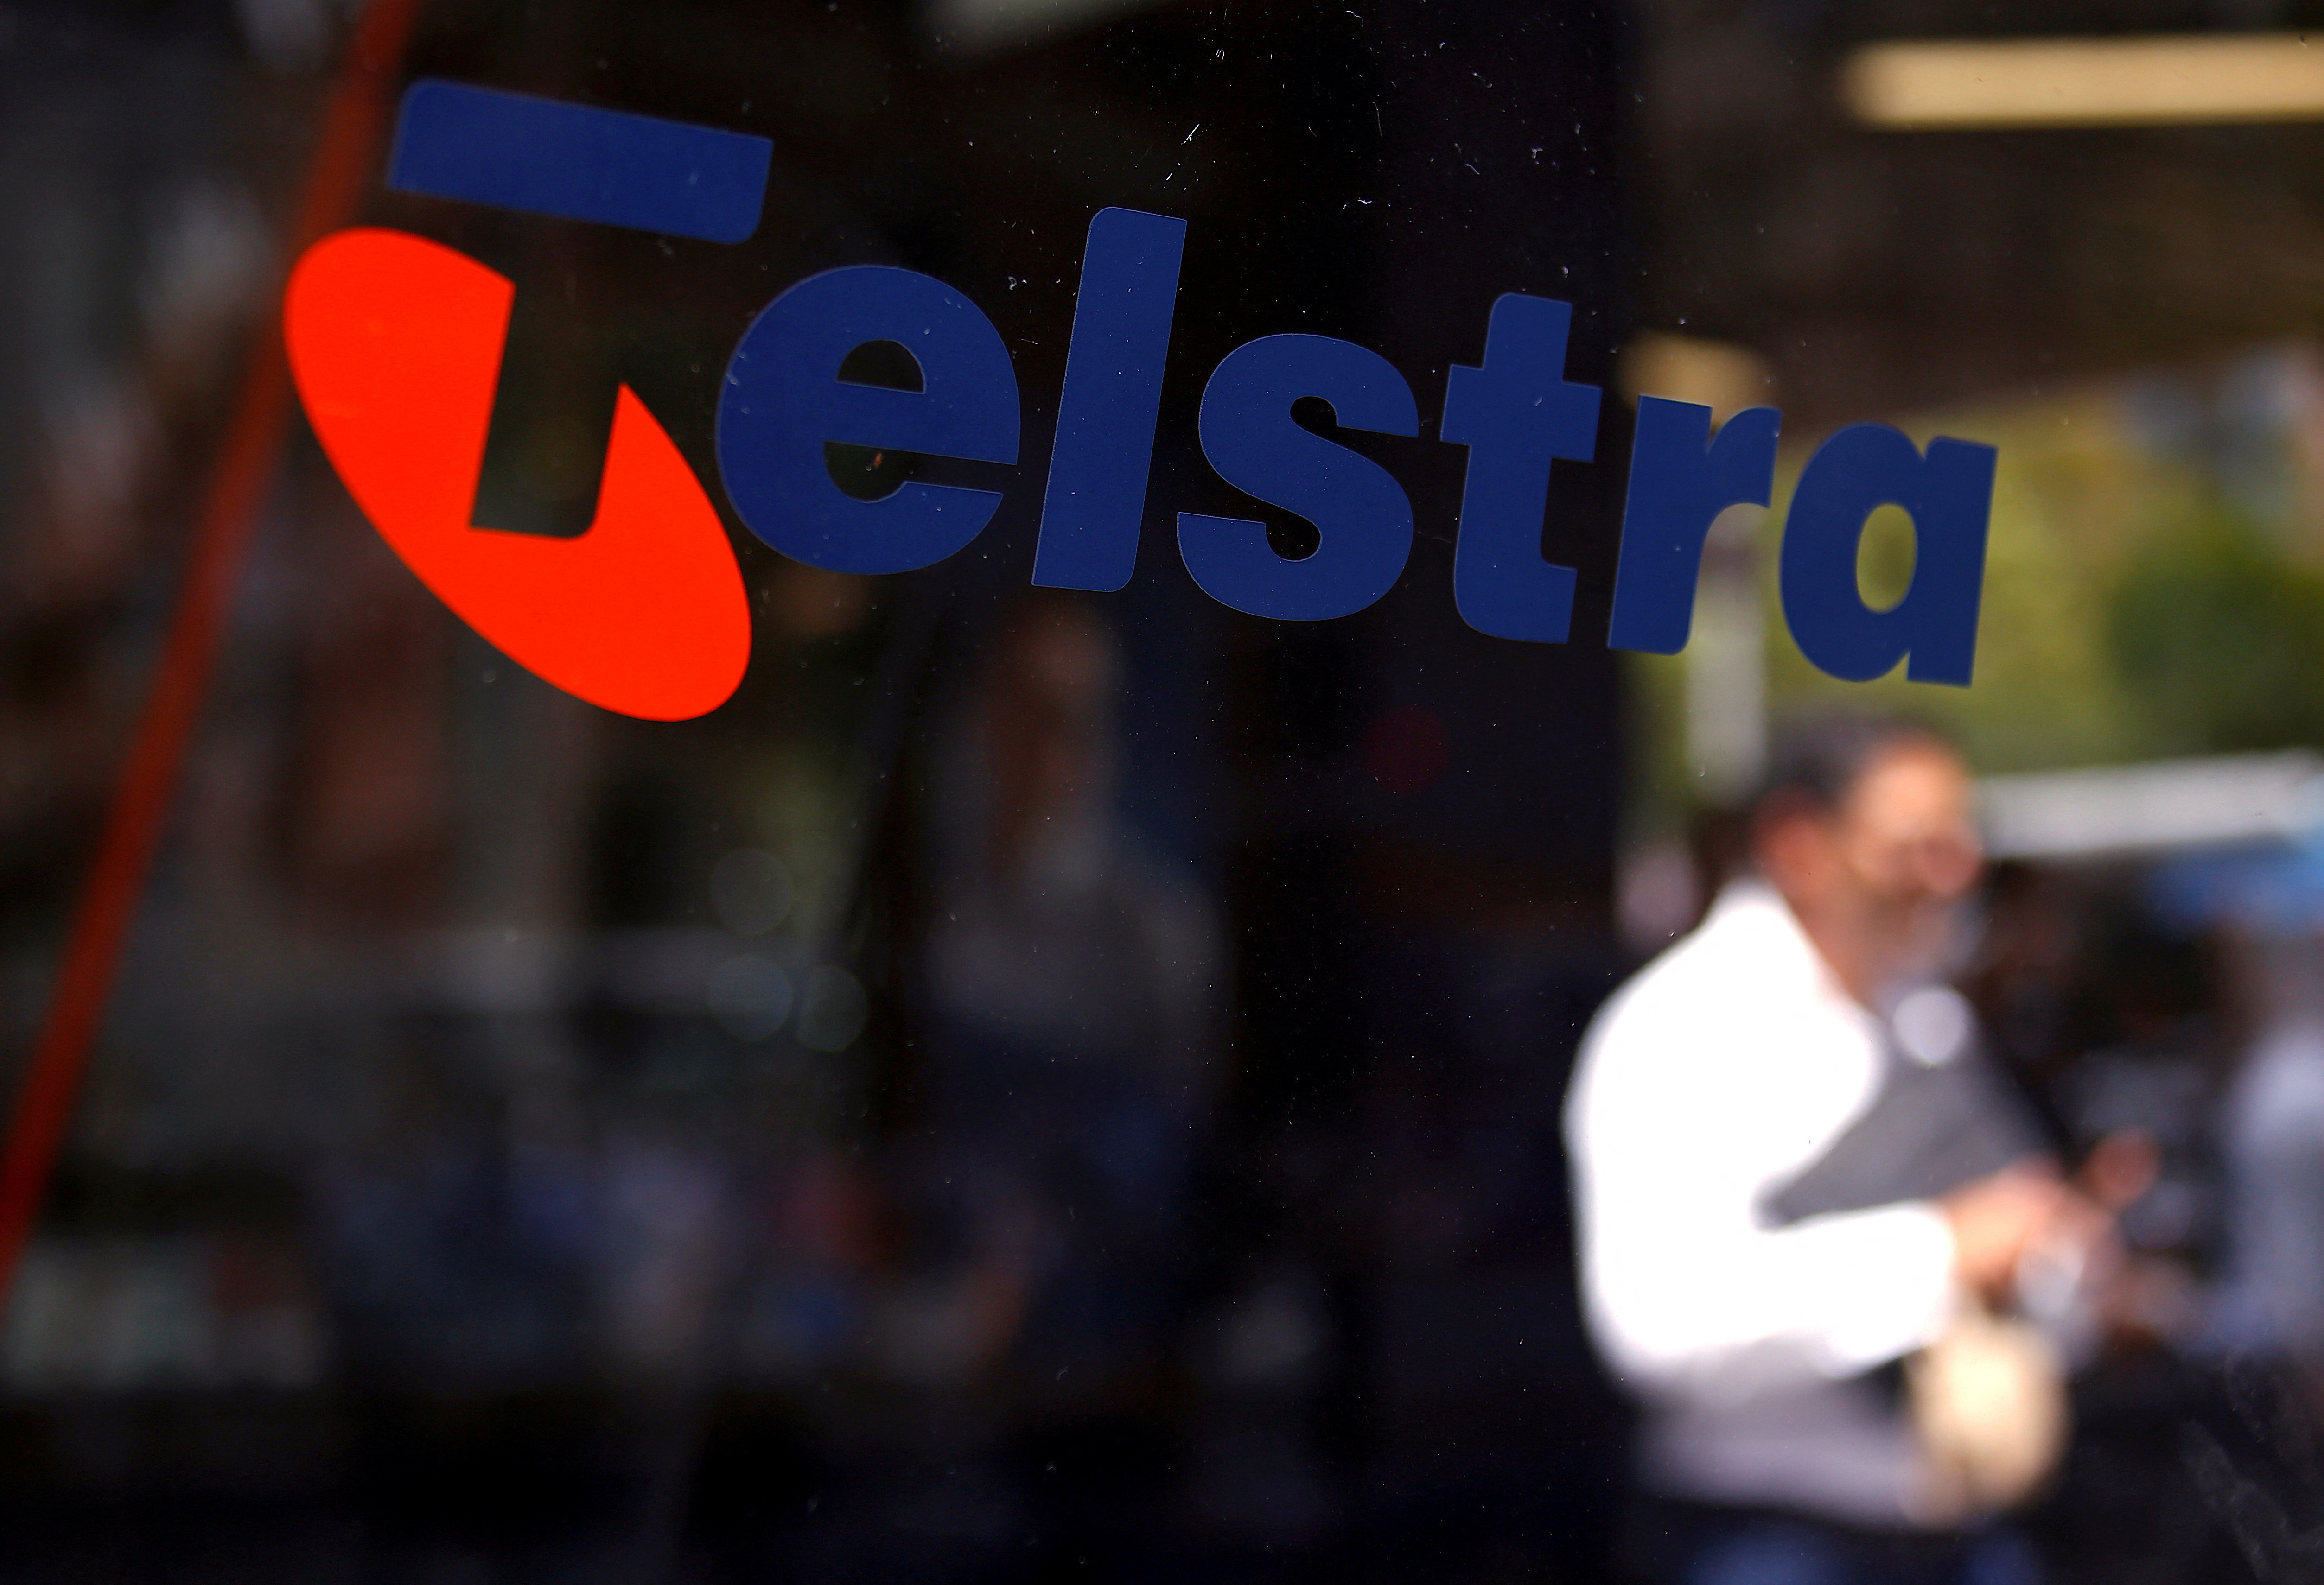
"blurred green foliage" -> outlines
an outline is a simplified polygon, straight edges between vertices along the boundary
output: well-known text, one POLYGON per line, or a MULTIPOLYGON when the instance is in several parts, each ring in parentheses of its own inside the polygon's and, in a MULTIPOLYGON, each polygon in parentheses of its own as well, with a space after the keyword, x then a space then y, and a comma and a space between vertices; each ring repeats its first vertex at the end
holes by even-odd
POLYGON ((2126 566, 2106 616, 2107 647, 2126 693, 2137 702, 2144 746, 2156 755, 2222 752, 2324 744, 2324 576, 2292 558, 2261 527, 2225 509, 2172 522, 2145 539, 2126 566))

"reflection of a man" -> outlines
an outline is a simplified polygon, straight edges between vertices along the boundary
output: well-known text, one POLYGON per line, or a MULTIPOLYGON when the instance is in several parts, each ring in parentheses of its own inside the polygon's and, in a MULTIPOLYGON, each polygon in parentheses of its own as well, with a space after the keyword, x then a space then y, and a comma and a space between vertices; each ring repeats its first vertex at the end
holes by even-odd
POLYGON ((1036 597, 1003 629, 973 697, 939 851, 947 860, 934 895, 926 980, 930 1016, 929 1114, 962 1254, 971 1267, 951 1350, 963 1365, 1007 1354, 1047 1396, 1087 1405, 1148 1376, 1161 1349, 1182 1231, 1185 1175, 1201 1113, 1217 1007, 1215 932, 1207 908, 1138 847, 1116 813, 1115 737, 1122 663, 1112 634, 1090 608, 1061 598, 1036 597))
MULTIPOLYGON (((1963 1525, 2027 1451, 1999 1433, 2001 1475, 1983 1487, 1932 1442, 1929 1395, 1963 1321, 2009 1301, 2024 1256, 2086 1237, 2094 1221, 2039 1157, 2040 1138, 1978 1063, 1966 1004, 1931 982, 1981 860, 1970 821, 1970 782, 1957 755, 1926 731, 1898 722, 1839 717, 1803 726, 1779 746, 1749 834, 1756 874, 1729 887, 1702 925, 1617 993, 1590 1031, 1568 1105, 1591 1325, 1611 1369, 1642 1400, 1645 1484, 1668 1501, 1650 1532, 1651 1571, 1693 1584, 2027 1579, 2029 1559, 1963 1525), (1884 1368, 1913 1357, 1912 1395, 1884 1368)), ((2015 1382, 2024 1418, 2016 1442, 2055 1445, 2057 1398, 2031 1335, 2017 1354, 1973 1363, 1969 1377, 2015 1382)))
POLYGON ((2314 935, 2243 944, 2245 994, 2255 1005, 2258 1026, 2227 1087, 2218 1122, 2228 1181, 2227 1230, 2229 1272, 2213 1324, 2223 1344, 2292 1366, 2311 1396, 2324 1398, 2324 954, 2314 935))

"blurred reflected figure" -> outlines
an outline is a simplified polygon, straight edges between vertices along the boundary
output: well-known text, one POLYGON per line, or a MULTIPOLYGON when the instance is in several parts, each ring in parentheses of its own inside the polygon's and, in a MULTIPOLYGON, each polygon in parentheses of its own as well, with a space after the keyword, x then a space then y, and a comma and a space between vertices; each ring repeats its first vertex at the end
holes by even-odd
POLYGON ((1955 751, 1924 728, 1897 720, 1835 715, 1783 733, 1750 817, 1751 874, 1727 888, 1702 925, 1618 991, 1589 1031, 1567 1107, 1590 1323, 1604 1359, 1644 1409, 1635 1566, 1651 1578, 1699 1585, 1853 1585, 1853 1581, 2016 1582, 2035 1578, 2029 1551, 1984 1518, 2036 1483, 2063 1436, 2063 1409, 2052 1350, 2029 1328, 1997 1319, 2034 1256, 2079 1260, 2094 1216, 2057 1181, 2034 1124, 1978 1057, 1968 1004, 1935 980, 1956 940, 1958 906, 1980 873, 1969 775, 1955 751))
POLYGON ((1215 923, 1201 898, 1141 847, 1117 814, 1116 741, 1122 666, 1115 637, 1095 611, 1066 597, 1035 594, 1005 626, 973 696, 957 752, 968 762, 945 782, 964 794, 948 806, 926 967, 929 1023, 928 1110, 949 1243, 922 1314, 898 1332, 897 1366, 935 1377, 1006 1363, 1037 1404, 1067 1415, 1113 1412, 1149 1393, 1169 1342, 1191 1155, 1204 1115, 1219 997, 1215 923))
POLYGON ((2311 1391, 2324 1397, 2324 954, 2311 936, 2258 943, 2249 953, 2250 991, 2264 1020, 2228 1088, 2222 1110, 2221 1139, 2229 1181, 2227 1223, 2229 1277, 2215 1322, 2222 1342, 2296 1366, 2311 1391))

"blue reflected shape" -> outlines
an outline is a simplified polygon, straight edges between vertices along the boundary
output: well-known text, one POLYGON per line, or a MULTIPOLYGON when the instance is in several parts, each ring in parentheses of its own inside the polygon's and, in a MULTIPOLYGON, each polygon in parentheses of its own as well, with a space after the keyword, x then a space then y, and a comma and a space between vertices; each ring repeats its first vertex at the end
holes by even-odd
POLYGON ((1767 506, 1771 498, 1781 414, 1774 408, 1757 407, 1736 414, 1712 437, 1709 407, 1646 396, 1639 403, 1623 525, 1609 645, 1616 649, 1659 654, 1677 654, 1687 643, 1705 539, 1714 520, 1729 506, 1747 503, 1767 506))
POLYGON ((892 574, 930 566, 964 548, 981 532, 1002 499, 999 492, 911 482, 876 501, 856 500, 834 483, 823 449, 827 442, 992 463, 1015 463, 1019 443, 1021 400, 1007 349, 989 318, 962 293, 927 275, 891 266, 853 266, 814 275, 784 291, 752 321, 737 347, 725 376, 716 423, 715 452, 730 500, 750 530, 770 547, 807 565, 856 574, 892 574), (851 352, 881 340, 899 345, 918 365, 923 389, 908 391, 842 381, 839 370, 851 352))
POLYGON ((1842 680, 1865 681, 1883 676, 1907 657, 1910 680, 1966 686, 1971 681, 1996 461, 1992 447, 1947 438, 1932 440, 1924 457, 1907 436, 1884 424, 1858 424, 1836 431, 1811 457, 1793 498, 1781 549, 1779 584, 1784 618, 1802 652, 1821 670, 1842 680), (1857 576, 1862 528, 1875 509, 1898 505, 1913 518, 1915 552, 1912 581, 1903 599, 1885 611, 1864 603, 1857 576))
POLYGON ((1320 548, 1302 559, 1285 558, 1271 548, 1264 522, 1182 511, 1177 521, 1182 558, 1198 586, 1234 610, 1280 620, 1314 621, 1353 614, 1382 597, 1399 577, 1409 554, 1414 528, 1410 502, 1396 479, 1370 459, 1301 427, 1290 414, 1294 402, 1312 396, 1328 402, 1340 427, 1386 434, 1417 435, 1417 407, 1404 377, 1379 355, 1344 340, 1314 335, 1280 333, 1246 343, 1222 358, 1205 387, 1197 430, 1205 457, 1222 478, 1244 493, 1306 519, 1320 533, 1320 548))
POLYGON ((2269 841, 2223 852, 2187 853, 2163 860, 2148 875, 2144 885, 2147 901, 2163 921, 2172 929, 2192 932, 2234 926, 2247 931, 2281 935, 2306 934, 2324 926, 2324 852, 2319 852, 2315 833, 2301 842, 2269 841))
POLYGON ((433 79, 414 82, 403 97, 387 185, 397 190, 539 215, 723 243, 742 243, 759 226, 772 146, 761 137, 433 79))
POLYGON ((1031 582, 1038 585, 1113 592, 1126 585, 1134 571, 1186 226, 1182 219, 1111 207, 1099 212, 1089 229, 1061 396, 1056 432, 1031 582))
POLYGON ((1455 555, 1454 601, 1463 620, 1479 631, 1524 641, 1563 642, 1568 636, 1576 581, 1574 569, 1545 561, 1540 546, 1553 460, 1591 461, 1594 453, 1600 393, 1596 386, 1566 382, 1563 375, 1572 317, 1570 303, 1506 292, 1492 305, 1482 367, 1455 365, 1449 371, 1442 438, 1469 447, 1455 555))

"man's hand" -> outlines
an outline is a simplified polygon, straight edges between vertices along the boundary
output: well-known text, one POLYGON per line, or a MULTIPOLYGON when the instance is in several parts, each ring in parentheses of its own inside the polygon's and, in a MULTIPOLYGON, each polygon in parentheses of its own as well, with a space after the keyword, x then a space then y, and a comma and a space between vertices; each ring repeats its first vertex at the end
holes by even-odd
POLYGON ((1956 1253, 1956 1268, 1961 1282, 1992 1301, 2006 1295, 2020 1259, 2027 1247, 2048 1235, 2069 1212, 2069 1192, 2054 1173, 2024 1165, 2011 1167, 1959 1188, 1937 1202, 1950 1225, 1956 1253))

